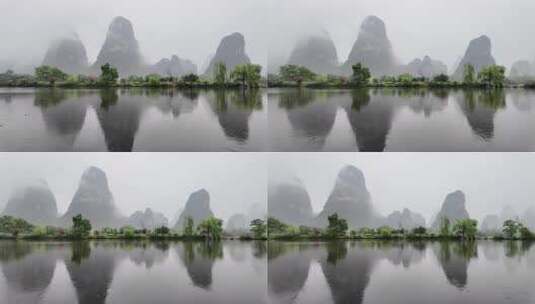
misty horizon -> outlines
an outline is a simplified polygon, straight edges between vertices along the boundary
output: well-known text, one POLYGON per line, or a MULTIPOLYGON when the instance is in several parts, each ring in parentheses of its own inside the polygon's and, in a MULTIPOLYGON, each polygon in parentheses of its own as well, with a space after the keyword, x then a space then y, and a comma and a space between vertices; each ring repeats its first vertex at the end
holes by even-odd
POLYGON ((471 218, 477 219, 480 224, 485 216, 493 214, 499 215, 506 209, 512 208, 520 218, 530 208, 535 208, 535 192, 531 186, 535 176, 535 155, 515 153, 396 153, 368 153, 364 155, 351 153, 300 153, 296 155, 288 153, 270 155, 269 184, 286 183, 300 181, 309 195, 314 214, 319 214, 332 191, 339 173, 345 166, 353 166, 363 171, 366 184, 371 196, 371 204, 378 215, 385 217, 395 211, 401 211, 405 208, 425 216, 426 226, 430 224, 440 209, 447 195, 458 190, 462 191, 466 196, 466 208, 471 218), (515 182, 510 181, 514 176, 515 182))
POLYGON ((186 202, 191 194, 204 188, 210 195, 210 206, 216 217, 226 220, 234 214, 248 214, 255 205, 265 205, 265 165, 262 157, 244 154, 220 153, 216 154, 202 153, 198 156, 193 153, 160 153, 156 154, 146 153, 127 154, 89 153, 68 153, 40 154, 24 153, 12 154, 3 152, 0 156, 0 172, 14 172, 10 175, 2 174, 0 178, 0 209, 3 210, 8 199, 20 189, 42 180, 47 183, 55 197, 58 207, 58 216, 62 216, 66 211, 78 187, 83 173, 90 167, 101 168, 106 174, 109 187, 120 215, 127 217, 137 211, 143 211, 147 208, 163 213, 170 222, 182 211, 186 202), (232 169, 224 164, 232 161, 232 169))
POLYGON ((28 5, 28 1, 17 1, 9 0, 0 5, 0 19, 9 24, 18 25, 0 27, 0 34, 5 38, 0 48, 0 63, 22 67, 37 66, 41 64, 48 48, 53 41, 76 33, 85 46, 90 64, 94 63, 106 37, 106 33, 113 18, 123 16, 133 23, 134 29, 145 63, 153 64, 163 58, 169 58, 175 54, 184 59, 192 60, 201 72, 224 36, 238 31, 244 35, 246 43, 246 51, 252 61, 265 67, 284 64, 296 44, 306 36, 327 34, 333 39, 340 65, 345 61, 358 35, 361 23, 369 15, 379 16, 385 23, 388 37, 392 43, 393 52, 399 64, 406 64, 416 58, 427 56, 445 63, 448 67, 448 73, 453 73, 452 67, 463 55, 470 41, 482 35, 488 35, 492 42, 492 52, 498 64, 503 65, 509 70, 516 60, 535 60, 535 44, 530 37, 531 19, 528 12, 535 10, 535 3, 525 0, 508 3, 499 0, 466 2, 460 1, 428 1, 418 0, 402 3, 389 0, 374 1, 364 0, 360 1, 338 0, 326 10, 323 2, 317 1, 220 1, 206 0, 184 3, 177 3, 173 1, 159 1, 151 3, 112 2, 73 3, 63 0, 28 5))

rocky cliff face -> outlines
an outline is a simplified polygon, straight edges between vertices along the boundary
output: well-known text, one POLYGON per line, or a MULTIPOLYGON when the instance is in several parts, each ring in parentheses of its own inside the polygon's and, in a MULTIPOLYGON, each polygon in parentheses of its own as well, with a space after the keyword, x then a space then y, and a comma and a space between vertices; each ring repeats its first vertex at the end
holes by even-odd
POLYGON ((401 211, 395 211, 388 216, 386 220, 387 221, 387 225, 396 229, 400 229, 411 230, 415 228, 420 226, 425 227, 426 222, 423 216, 417 213, 413 212, 406 208, 401 211))
POLYGON ((442 74, 447 74, 447 66, 443 62, 436 60, 431 59, 429 56, 426 56, 422 59, 417 58, 412 61, 407 65, 400 68, 400 73, 408 73, 414 76, 419 77, 425 77, 429 79, 433 78, 435 76, 442 74))
POLYGON ((377 218, 373 210, 370 194, 367 189, 364 176, 361 170, 353 166, 346 166, 339 173, 334 187, 325 204, 323 209, 317 218, 317 224, 322 227, 327 226, 328 222, 327 217, 337 212, 339 217, 346 219, 350 228, 375 227, 377 224, 377 218))
POLYGON ((132 226, 137 229, 146 229, 153 230, 156 228, 164 226, 168 226, 168 221, 166 217, 161 213, 152 211, 149 207, 143 211, 137 211, 132 214, 127 220, 127 224, 132 226))
POLYGON ((98 73, 100 73, 100 67, 105 64, 108 63, 117 68, 120 75, 126 76, 140 73, 142 69, 142 57, 140 53, 138 42, 136 39, 132 23, 127 19, 123 17, 116 17, 112 22, 109 27, 106 39, 94 65, 94 70, 98 73))
POLYGON ((432 229, 438 230, 443 219, 448 218, 450 222, 450 226, 454 224, 457 220, 466 219, 470 218, 470 217, 466 209, 465 200, 465 194, 461 191, 458 190, 447 195, 442 205, 441 209, 437 215, 432 225, 432 229))
POLYGON ((66 213, 63 216, 63 224, 68 226, 72 224, 72 217, 80 214, 91 221, 93 228, 112 227, 117 227, 121 225, 123 220, 118 213, 114 201, 113 196, 109 188, 108 181, 105 172, 98 168, 94 167, 90 167, 84 171, 77 190, 66 213))
POLYGON ((375 76, 389 75, 395 70, 396 64, 392 46, 387 36, 386 27, 384 22, 376 16, 368 16, 362 23, 358 37, 353 47, 343 68, 343 72, 348 75, 352 72, 351 67, 353 64, 360 63, 369 68, 372 75, 375 76))
POLYGON ((486 67, 492 65, 496 64, 494 57, 492 55, 492 47, 490 38, 484 35, 475 39, 470 42, 464 56, 458 66, 453 75, 454 79, 462 80, 463 78, 465 65, 470 64, 472 65, 477 73, 486 67))
POLYGON ((318 74, 333 74, 337 73, 338 65, 338 58, 336 48, 328 33, 324 33, 323 35, 310 36, 300 41, 293 50, 288 60, 288 64, 303 66, 318 74))
POLYGON ((88 60, 85 47, 76 34, 71 37, 60 39, 52 43, 46 53, 42 65, 47 65, 55 67, 69 74, 81 74, 87 72, 88 66, 88 60))
POLYGON ((197 74, 197 66, 191 61, 186 59, 182 59, 177 56, 178 55, 174 55, 169 59, 166 58, 162 59, 150 68, 150 72, 164 76, 180 77, 184 75, 192 73, 197 74))
POLYGON ((214 56, 211 60, 205 72, 205 75, 212 76, 215 65, 220 62, 224 63, 227 67, 227 71, 232 71, 234 67, 240 64, 247 64, 251 62, 245 51, 245 41, 244 36, 240 33, 234 33, 224 37, 220 43, 214 56))
POLYGON ((298 180, 293 180, 295 181, 268 185, 268 213, 269 217, 273 217, 285 223, 293 225, 308 225, 313 217, 313 212, 310 198, 303 184, 298 180))
POLYGON ((201 189, 191 194, 187 201, 183 211, 180 216, 174 228, 181 231, 184 227, 187 218, 190 217, 193 219, 195 227, 204 220, 210 217, 215 216, 210 208, 210 198, 209 194, 205 189, 201 189))
POLYGON ((54 225, 56 222, 58 214, 56 200, 48 185, 45 181, 37 181, 17 190, 13 194, 9 199, 3 212, 3 215, 7 215, 23 219, 33 224, 40 225, 54 225))

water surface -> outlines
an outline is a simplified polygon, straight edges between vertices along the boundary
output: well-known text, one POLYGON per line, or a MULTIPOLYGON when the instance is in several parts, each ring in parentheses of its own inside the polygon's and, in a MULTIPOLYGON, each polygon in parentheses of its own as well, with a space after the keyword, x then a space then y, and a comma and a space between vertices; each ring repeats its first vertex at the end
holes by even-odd
POLYGON ((502 90, 464 90, 390 89, 332 90, 308 89, 270 89, 268 93, 270 150, 275 151, 435 151, 439 152, 458 151, 535 151, 535 90, 514 89, 502 90))
POLYGON ((287 303, 356 304, 360 303, 377 304, 401 303, 412 304, 442 303, 447 304, 483 303, 488 304, 508 303, 525 304, 535 303, 535 292, 533 285, 535 278, 535 247, 533 243, 517 242, 501 242, 485 241, 464 243, 460 242, 418 242, 414 243, 389 241, 323 242, 314 243, 284 242, 271 241, 269 245, 268 256, 268 293, 271 303, 287 303))
POLYGON ((0 151, 197 151, 265 151, 267 119, 265 99, 261 90, 250 91, 232 90, 184 91, 152 89, 115 89, 97 90, 67 89, 12 89, 0 88, 0 151))
POLYGON ((248 303, 266 303, 266 280, 267 276, 266 255, 266 242, 250 242, 228 241, 218 243, 190 242, 106 241, 90 242, 28 242, 0 241, 0 303, 20 304, 47 303, 55 304, 62 303, 98 304, 109 303, 125 304, 204 303, 221 303, 225 304, 248 303))

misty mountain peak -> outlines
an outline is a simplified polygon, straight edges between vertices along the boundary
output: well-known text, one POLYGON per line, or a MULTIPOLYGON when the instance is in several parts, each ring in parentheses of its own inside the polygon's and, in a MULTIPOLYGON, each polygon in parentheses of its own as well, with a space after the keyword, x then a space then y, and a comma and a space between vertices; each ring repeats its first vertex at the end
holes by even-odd
POLYGON ((105 41, 94 65, 94 69, 99 71, 101 66, 107 63, 117 68, 121 75, 128 75, 140 72, 142 64, 142 57, 139 50, 138 42, 136 39, 132 23, 127 19, 123 17, 114 18, 109 27, 105 41))
POLYGON ((9 199, 3 212, 3 214, 21 218, 33 224, 46 225, 53 225, 56 221, 58 212, 56 200, 48 185, 44 180, 39 179, 31 181, 25 185, 16 189, 9 199))
POLYGON ((441 209, 437 215, 433 224, 431 228, 438 229, 440 225, 443 218, 449 219, 450 223, 453 224, 458 220, 470 218, 465 204, 466 200, 464 192, 458 190, 447 194, 447 195, 441 207, 441 209))
POLYGON ((82 43, 75 32, 66 37, 53 41, 47 51, 43 60, 42 65, 46 65, 55 67, 69 74, 77 74, 85 72, 89 64, 86 49, 83 43, 82 43))
POLYGON ((390 74, 395 70, 396 66, 395 59, 390 41, 387 36, 385 23, 376 16, 368 16, 361 25, 358 37, 353 47, 343 68, 345 74, 351 75, 351 67, 353 64, 360 63, 369 68, 372 76, 380 76, 390 74))
POLYGON ((285 223, 297 225, 308 225, 313 217, 313 211, 310 198, 308 193, 301 181, 295 178, 288 182, 270 183, 268 190, 268 213, 270 217, 273 217, 278 219, 285 223))
POLYGON ((348 165, 339 172, 335 185, 327 200, 322 211, 318 216, 317 221, 318 226, 323 227, 327 224, 327 217, 335 213, 346 220, 351 228, 371 227, 377 226, 378 220, 374 212, 371 202, 371 197, 366 187, 364 175, 361 170, 353 166, 348 165))
POLYGON ((245 51, 245 38, 241 33, 235 32, 231 34, 224 37, 221 41, 218 47, 214 56, 211 60, 205 74, 211 76, 216 63, 221 62, 225 64, 228 70, 233 70, 236 65, 243 64, 247 64, 251 62, 245 51))
POLYGON ((320 31, 304 38, 299 41, 294 48, 288 60, 288 64, 304 66, 316 73, 325 74, 331 74, 336 73, 338 66, 338 58, 336 48, 328 33, 324 30, 320 30, 320 31))
POLYGON ((481 36, 470 41, 470 42, 464 56, 456 70, 454 74, 454 78, 458 79, 462 79, 464 73, 464 69, 465 65, 470 64, 474 67, 476 73, 480 71, 484 68, 488 66, 496 64, 494 57, 492 55, 492 46, 490 38, 485 35, 481 36))
POLYGON ((210 208, 210 196, 207 190, 201 188, 200 190, 193 192, 189 197, 185 205, 184 209, 180 215, 178 220, 175 226, 175 229, 183 229, 185 223, 187 218, 190 217, 193 219, 195 226, 204 220, 210 217, 215 216, 210 208))
POLYGON ((371 35, 374 37, 383 38, 387 38, 386 30, 386 26, 383 20, 378 17, 374 15, 370 15, 365 18, 361 25, 361 34, 366 35, 371 35))

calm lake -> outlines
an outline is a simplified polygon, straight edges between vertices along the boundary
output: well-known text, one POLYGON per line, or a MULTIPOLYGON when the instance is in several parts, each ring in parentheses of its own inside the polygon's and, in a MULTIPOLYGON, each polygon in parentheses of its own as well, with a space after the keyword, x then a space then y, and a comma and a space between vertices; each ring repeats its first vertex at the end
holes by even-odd
POLYGON ((18 304, 49 303, 53 304, 64 303, 96 304, 105 303, 129 304, 200 303, 222 303, 226 304, 249 303, 266 303, 267 253, 267 242, 251 242, 225 241, 221 243, 187 242, 109 241, 81 242, 28 242, 0 241, 0 303, 18 304))
POLYGON ((266 147, 267 111, 265 91, 260 90, 243 92, 239 90, 205 91, 186 91, 151 89, 109 89, 105 90, 59 89, 14 89, 0 88, 0 151, 213 151, 264 151, 266 147))
POLYGON ((425 304, 434 303, 455 304, 477 303, 486 304, 511 303, 524 304, 535 303, 535 247, 533 243, 480 241, 475 243, 447 242, 418 242, 374 241, 301 243, 297 242, 282 242, 270 241, 268 248, 268 295, 272 303, 327 303, 412 304, 425 304))
POLYGON ((513 89, 488 91, 480 90, 371 89, 353 90, 290 89, 269 89, 268 94, 270 137, 270 151, 437 151, 441 152, 456 151, 535 151, 535 90, 513 89))

